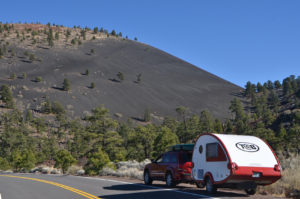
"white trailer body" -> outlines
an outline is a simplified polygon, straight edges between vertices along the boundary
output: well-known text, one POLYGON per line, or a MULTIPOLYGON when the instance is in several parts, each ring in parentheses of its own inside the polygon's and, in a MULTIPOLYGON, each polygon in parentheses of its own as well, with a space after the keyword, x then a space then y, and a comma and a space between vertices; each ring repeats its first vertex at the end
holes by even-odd
POLYGON ((247 188, 247 186, 265 185, 273 183, 279 179, 282 174, 279 162, 275 154, 269 145, 261 139, 254 136, 229 135, 227 134, 213 134, 207 133, 199 136, 194 147, 192 160, 194 165, 192 172, 192 176, 195 182, 204 184, 209 180, 215 185, 222 187, 237 187, 239 186, 247 188))

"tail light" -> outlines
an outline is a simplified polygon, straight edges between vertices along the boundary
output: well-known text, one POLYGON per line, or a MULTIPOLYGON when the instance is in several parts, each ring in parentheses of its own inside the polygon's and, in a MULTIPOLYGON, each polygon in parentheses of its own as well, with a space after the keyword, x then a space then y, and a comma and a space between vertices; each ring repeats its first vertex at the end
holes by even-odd
POLYGON ((238 169, 238 165, 236 163, 232 162, 233 163, 228 163, 227 168, 228 166, 228 170, 229 169, 237 170, 238 169))
POLYGON ((274 170, 277 171, 281 171, 281 166, 277 164, 274 166, 274 170))
POLYGON ((184 165, 185 168, 193 168, 194 167, 194 163, 192 162, 186 162, 184 165))

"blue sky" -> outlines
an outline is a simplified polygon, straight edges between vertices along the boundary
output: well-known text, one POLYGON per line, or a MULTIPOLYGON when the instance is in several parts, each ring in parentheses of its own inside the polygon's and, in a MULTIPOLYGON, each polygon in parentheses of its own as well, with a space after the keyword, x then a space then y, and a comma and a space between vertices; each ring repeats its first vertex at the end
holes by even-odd
POLYGON ((40 22, 45 24, 49 22, 61 25, 70 26, 77 25, 93 27, 103 27, 110 31, 114 29, 122 32, 123 36, 127 35, 132 39, 136 36, 140 41, 154 46, 238 85, 244 86, 248 80, 255 83, 270 80, 280 80, 292 74, 300 76, 300 1, 296 0, 194 0, 116 0, 112 1, 92 0, 81 1, 55 0, 50 1, 26 0, 1 2, 0 22, 40 22))

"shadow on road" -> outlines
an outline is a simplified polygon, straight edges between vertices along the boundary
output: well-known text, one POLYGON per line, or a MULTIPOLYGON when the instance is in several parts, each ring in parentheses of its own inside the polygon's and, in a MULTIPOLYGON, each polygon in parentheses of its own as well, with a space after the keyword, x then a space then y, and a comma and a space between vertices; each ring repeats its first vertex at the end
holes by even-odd
POLYGON ((155 185, 147 186, 143 184, 137 183, 135 184, 131 184, 115 185, 104 187, 103 188, 107 190, 120 191, 120 194, 99 196, 99 197, 109 199, 122 198, 126 198, 130 199, 135 198, 140 198, 144 199, 157 198, 157 199, 162 198, 166 199, 167 198, 200 198, 208 198, 212 197, 225 198, 229 198, 244 197, 248 198, 249 196, 245 194, 223 191, 222 189, 215 194, 207 194, 205 190, 191 187, 177 186, 171 189, 164 185, 155 185), (129 193, 127 192, 134 192, 135 193, 129 193))

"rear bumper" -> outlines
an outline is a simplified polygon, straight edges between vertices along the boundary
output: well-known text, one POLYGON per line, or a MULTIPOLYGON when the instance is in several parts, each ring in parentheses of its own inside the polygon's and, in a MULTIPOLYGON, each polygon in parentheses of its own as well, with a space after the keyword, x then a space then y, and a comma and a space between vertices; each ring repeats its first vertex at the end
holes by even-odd
POLYGON ((179 182, 192 182, 193 180, 191 174, 192 173, 188 173, 180 172, 181 173, 177 173, 179 174, 175 176, 175 180, 179 182))
POLYGON ((258 185, 266 185, 271 184, 275 182, 280 179, 282 175, 282 171, 275 171, 274 168, 264 167, 239 167, 236 169, 232 170, 232 175, 228 179, 227 183, 235 183, 250 182, 254 182, 258 185))

